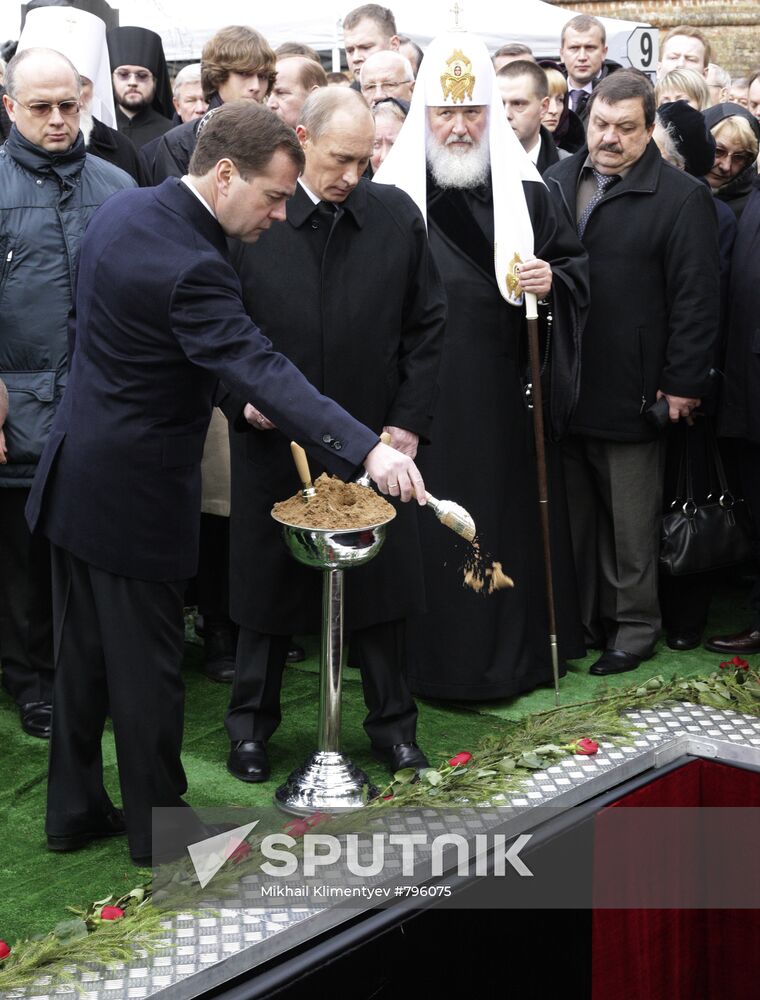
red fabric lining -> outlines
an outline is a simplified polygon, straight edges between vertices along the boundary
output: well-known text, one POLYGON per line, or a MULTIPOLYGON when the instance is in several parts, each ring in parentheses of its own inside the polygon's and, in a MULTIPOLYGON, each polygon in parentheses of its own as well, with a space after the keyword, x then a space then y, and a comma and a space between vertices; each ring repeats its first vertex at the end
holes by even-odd
MULTIPOLYGON (((760 992, 757 975, 760 970, 760 910, 623 910, 595 909, 592 920, 592 1000, 754 1000, 760 992)), ((649 807, 700 807, 760 806, 760 774, 699 759, 653 781, 620 799, 608 808, 649 807)), ((603 865, 604 851, 611 849, 602 836, 595 855, 603 865)), ((730 850, 730 844, 720 844, 715 850, 730 850)), ((632 869, 629 877, 634 885, 638 874, 632 869)))

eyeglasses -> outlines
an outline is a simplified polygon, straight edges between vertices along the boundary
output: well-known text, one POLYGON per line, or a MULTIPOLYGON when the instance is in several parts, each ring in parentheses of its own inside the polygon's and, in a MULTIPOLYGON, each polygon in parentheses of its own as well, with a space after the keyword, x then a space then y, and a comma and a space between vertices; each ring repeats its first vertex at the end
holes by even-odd
POLYGON ((139 82, 147 82, 153 78, 153 74, 147 70, 130 71, 122 69, 115 70, 113 75, 122 82, 127 82, 133 77, 139 82))
POLYGON ((380 89, 394 89, 406 85, 412 81, 407 80, 402 81, 386 82, 379 82, 368 84, 364 84, 360 87, 362 92, 372 92, 379 88, 380 89))
POLYGON ((728 159, 730 164, 746 162, 750 157, 752 155, 745 151, 730 152, 721 146, 716 146, 715 159, 728 159))
POLYGON ((56 103, 50 102, 37 102, 27 105, 15 99, 15 103, 26 109, 35 117, 41 118, 48 117, 51 113, 53 109, 58 109, 63 116, 73 116, 79 113, 80 109, 80 104, 78 100, 68 100, 56 103))

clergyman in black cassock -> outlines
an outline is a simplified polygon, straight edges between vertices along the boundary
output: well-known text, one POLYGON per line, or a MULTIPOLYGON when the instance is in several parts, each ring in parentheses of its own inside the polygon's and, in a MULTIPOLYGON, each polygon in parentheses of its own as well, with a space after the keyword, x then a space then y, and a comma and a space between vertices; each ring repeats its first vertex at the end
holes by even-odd
MULTIPOLYGON (((523 387, 526 337, 523 311, 505 303, 498 290, 493 271, 493 207, 489 185, 463 191, 442 190, 428 178, 428 228, 433 257, 443 277, 449 303, 432 444, 419 456, 429 490, 437 496, 454 499, 474 515, 481 546, 499 561, 516 586, 486 596, 464 587, 462 567, 467 555, 467 544, 426 517, 419 518, 426 574, 427 612, 408 621, 409 682, 414 694, 445 699, 472 700, 508 697, 552 681, 532 418, 523 387)), ((552 264, 553 278, 551 309, 553 320, 545 392, 551 409, 553 434, 561 433, 576 388, 580 314, 587 292, 585 259, 574 233, 556 213, 542 184, 523 184, 535 233, 536 256, 552 264)), ((547 441, 554 578, 560 658, 564 660, 586 655, 578 611, 563 478, 557 445, 547 441)))

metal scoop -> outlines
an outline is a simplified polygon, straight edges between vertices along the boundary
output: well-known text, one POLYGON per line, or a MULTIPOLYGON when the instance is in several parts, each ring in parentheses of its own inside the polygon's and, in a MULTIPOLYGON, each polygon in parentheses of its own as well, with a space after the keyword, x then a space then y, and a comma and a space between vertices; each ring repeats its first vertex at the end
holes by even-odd
POLYGON ((302 486, 302 496, 305 502, 307 502, 316 495, 316 490, 313 484, 306 453, 303 448, 294 441, 291 441, 291 451, 302 486))
MULTIPOLYGON (((427 504, 444 526, 449 528, 469 542, 473 541, 476 535, 476 529, 474 521, 469 512, 460 505, 452 501, 435 499, 430 493, 426 492, 427 504)), ((361 486, 369 486, 372 480, 366 472, 355 481, 361 486)), ((384 432, 381 436, 382 443, 389 444, 391 439, 390 434, 384 432)))
POLYGON ((450 500, 438 500, 426 491, 427 506, 432 510, 443 525, 449 528, 469 542, 475 540, 476 530, 474 520, 467 510, 460 505, 450 500))

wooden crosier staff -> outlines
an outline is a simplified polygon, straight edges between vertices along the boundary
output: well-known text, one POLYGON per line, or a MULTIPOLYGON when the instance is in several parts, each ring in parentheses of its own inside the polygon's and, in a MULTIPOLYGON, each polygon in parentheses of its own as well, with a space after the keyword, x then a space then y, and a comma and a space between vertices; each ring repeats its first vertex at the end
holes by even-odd
POLYGON ((547 604, 549 617, 549 635, 556 705, 560 705, 558 648, 551 551, 546 453, 545 446, 538 329, 537 295, 525 291, 525 308, 527 324, 529 359, 532 386, 534 431, 536 452, 539 504, 543 541, 547 604))

